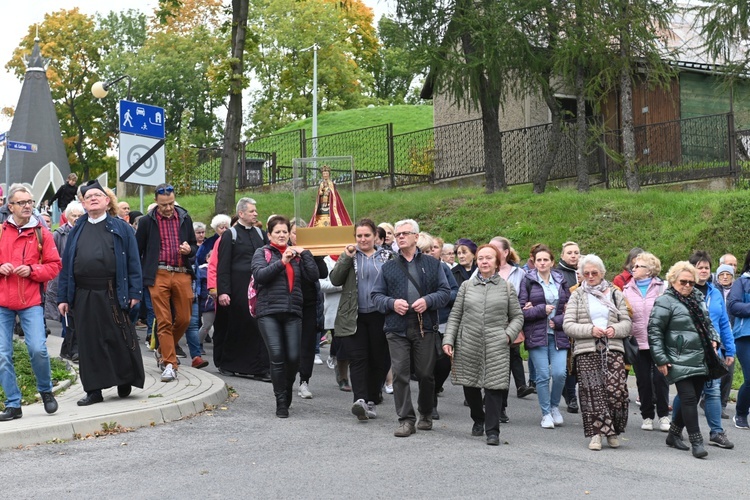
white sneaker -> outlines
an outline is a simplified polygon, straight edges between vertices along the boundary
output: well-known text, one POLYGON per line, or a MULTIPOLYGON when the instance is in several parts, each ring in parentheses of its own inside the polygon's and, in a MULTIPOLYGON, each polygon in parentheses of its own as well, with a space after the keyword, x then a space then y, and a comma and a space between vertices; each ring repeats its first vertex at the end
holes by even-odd
POLYGON ((651 431, 653 430, 653 421, 651 418, 647 418, 645 419, 644 419, 642 424, 641 427, 642 430, 651 431))
POLYGON ((367 415, 368 419, 373 419, 377 417, 377 415, 375 409, 375 403, 371 401, 367 401, 367 415))
POLYGON ((602 444, 601 435, 593 435, 588 446, 589 449, 593 451, 600 451, 602 448, 602 444))
POLYGON ((167 365, 163 372, 161 376, 161 381, 164 382, 170 382, 174 381, 177 377, 177 375, 174 369, 173 368, 172 364, 167 364, 167 365))
POLYGON ((659 419, 659 429, 663 432, 668 432, 670 428, 671 422, 669 418, 670 417, 664 416, 659 419))
POLYGON ((326 362, 328 367, 333 370, 336 366, 336 360, 335 356, 329 356, 326 362))
POLYGON ((618 435, 613 435, 611 436, 607 436, 607 443, 610 448, 618 448, 620 445, 619 438, 618 440, 618 435))
POLYGON ((368 407, 366 403, 363 399, 358 399, 353 405, 351 411, 360 421, 364 421, 368 420, 368 407))
POLYGON ((555 425, 552 416, 549 414, 547 414, 542 417, 541 423, 541 427, 547 429, 554 429, 555 425))
POLYGON ((318 365, 322 365, 323 363, 323 361, 320 355, 318 354, 316 354, 314 360, 314 364, 318 365))
POLYGON ((385 390, 386 394, 393 394, 393 385, 389 385, 387 383, 385 386, 385 390))
POLYGON ((551 407, 551 412, 550 414, 552 419, 555 426, 559 426, 563 425, 564 421, 562 416, 559 410, 559 407, 551 407))
POLYGON ((299 387, 298 394, 302 399, 312 399, 313 396, 308 387, 308 383, 306 382, 302 382, 299 387))

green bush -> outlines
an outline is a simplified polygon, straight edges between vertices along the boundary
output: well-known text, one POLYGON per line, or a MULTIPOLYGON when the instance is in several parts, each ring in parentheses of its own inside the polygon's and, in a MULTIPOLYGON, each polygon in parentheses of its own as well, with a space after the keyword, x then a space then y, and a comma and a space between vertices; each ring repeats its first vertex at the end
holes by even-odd
MULTIPOLYGON (((27 405, 37 402, 37 390, 36 379, 31 367, 30 358, 25 343, 19 340, 14 340, 13 345, 13 356, 18 385, 21 391, 22 397, 22 404, 27 405)), ((65 380, 75 380, 75 375, 68 371, 66 362, 57 358, 50 358, 53 386, 65 380)), ((5 396, 4 391, 0 387, 0 400, 5 401, 5 396)))

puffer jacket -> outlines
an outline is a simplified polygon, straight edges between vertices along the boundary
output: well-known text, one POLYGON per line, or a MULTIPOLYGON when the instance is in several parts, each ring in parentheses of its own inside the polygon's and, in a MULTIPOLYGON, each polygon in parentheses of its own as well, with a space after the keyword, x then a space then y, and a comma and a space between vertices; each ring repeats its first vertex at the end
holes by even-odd
POLYGON ((310 281, 319 279, 318 266, 309 250, 304 251, 290 261, 294 271, 294 282, 291 293, 284 264, 281 259, 281 252, 270 244, 255 250, 251 264, 252 273, 257 291, 256 308, 258 318, 274 314, 284 313, 302 317, 303 299, 301 283, 302 277, 310 281), (266 261, 266 250, 271 252, 271 258, 269 262, 266 261))
POLYGON ((457 385, 497 390, 509 388, 510 354, 510 344, 516 339, 523 325, 523 315, 513 286, 495 274, 485 284, 475 277, 462 283, 450 314, 443 340, 443 345, 450 345, 454 347, 452 378, 452 382, 457 385))
MULTIPOLYGON (((650 351, 655 365, 660 366, 671 364, 667 376, 668 383, 674 383, 687 378, 697 376, 706 376, 708 372, 705 360, 705 353, 701 339, 688 310, 679 300, 670 293, 665 293, 656 299, 649 321, 648 330, 650 351)), ((706 317, 710 318, 701 291, 694 290, 706 317)), ((709 331, 713 341, 720 342, 719 337, 709 320, 709 331)))
POLYGON ((574 286, 578 285, 577 272, 576 268, 572 266, 561 260, 557 264, 554 269, 560 272, 563 276, 567 285, 569 292, 574 286))
MULTIPOLYGON (((564 317, 563 328, 566 333, 574 342, 573 356, 596 351, 596 339, 592 334, 593 325, 589 310, 589 300, 591 296, 579 286, 572 294, 568 303, 564 317)), ((624 352, 622 339, 630 335, 632 324, 622 292, 613 285, 610 289, 609 296, 618 310, 617 315, 610 310, 608 325, 613 327, 615 334, 612 339, 606 339, 610 350, 624 352)))
POLYGON ((665 283, 658 277, 654 277, 649 285, 645 298, 641 293, 634 280, 629 280, 623 289, 624 296, 631 308, 632 312, 632 335, 636 338, 640 350, 649 350, 648 337, 648 324, 650 315, 657 297, 663 294, 666 287, 665 283))
POLYGON ((727 303, 729 315, 734 317, 732 329, 733 335, 735 340, 741 337, 750 336, 750 272, 745 272, 733 283, 727 299, 727 303))
POLYGON ((47 229, 41 228, 42 242, 41 256, 39 250, 39 243, 35 227, 41 226, 39 222, 33 215, 28 223, 20 228, 15 225, 10 218, 2 224, 2 232, 0 236, 0 263, 11 263, 14 268, 23 265, 29 265, 32 272, 26 279, 12 273, 5 276, 0 276, 0 306, 12 310, 21 310, 42 304, 42 294, 45 283, 57 276, 62 268, 61 260, 51 234, 47 229))
MULTIPOLYGON (((546 301, 543 288, 539 280, 537 269, 532 269, 526 273, 525 279, 521 283, 519 292, 519 301, 525 319, 523 329, 525 336, 525 344, 527 349, 548 346, 548 337, 547 333, 548 317, 546 310, 546 301), (528 309, 522 309, 527 302, 531 302, 532 307, 528 309)), ((563 275, 553 269, 551 273, 551 278, 557 286, 559 298, 553 321, 554 327, 555 344, 557 349, 570 349, 570 342, 563 330, 563 322, 565 307, 570 296, 563 275)))
POLYGON ((736 353, 734 339, 731 328, 722 291, 708 282, 707 285, 707 292, 705 298, 705 302, 713 327, 718 333, 721 339, 722 349, 724 356, 734 357, 736 353))

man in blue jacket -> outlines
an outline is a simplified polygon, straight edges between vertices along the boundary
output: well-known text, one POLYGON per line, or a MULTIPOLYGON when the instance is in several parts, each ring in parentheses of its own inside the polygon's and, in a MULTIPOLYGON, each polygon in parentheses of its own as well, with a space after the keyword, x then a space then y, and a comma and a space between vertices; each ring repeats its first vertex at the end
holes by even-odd
POLYGON ((415 433, 416 416, 412 403, 410 388, 411 359, 414 359, 414 370, 419 382, 418 410, 420 415, 416 428, 420 430, 432 430, 432 417, 434 386, 434 368, 440 346, 438 310, 450 301, 450 288, 438 260, 420 252, 417 246, 419 227, 416 221, 408 219, 397 222, 395 226, 395 236, 399 249, 398 256, 384 264, 373 288, 371 296, 378 310, 386 315, 384 328, 389 346, 392 364, 394 399, 399 420, 399 426, 393 434, 397 437, 407 437, 415 433))
MULTIPOLYGON (((711 275, 711 261, 708 253, 701 251, 696 251, 689 257, 689 262, 695 266, 698 272, 698 278, 695 287, 703 293, 706 305, 712 324, 721 337, 721 350, 724 354, 724 359, 727 366, 733 364, 735 355, 735 348, 734 337, 730 325, 724 298, 722 292, 709 282, 711 275)), ((703 395, 700 405, 704 410, 707 422, 710 428, 710 437, 709 444, 723 448, 730 449, 734 447, 733 443, 729 441, 721 424, 721 395, 720 390, 721 378, 713 380, 709 380, 704 384, 703 395)), ((673 400, 673 414, 677 413, 680 403, 679 395, 673 400)))

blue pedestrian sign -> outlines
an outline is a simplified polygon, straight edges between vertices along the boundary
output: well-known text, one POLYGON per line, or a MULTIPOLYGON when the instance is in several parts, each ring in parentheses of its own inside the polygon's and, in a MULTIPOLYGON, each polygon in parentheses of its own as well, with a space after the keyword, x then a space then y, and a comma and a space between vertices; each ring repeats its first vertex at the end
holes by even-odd
POLYGON ((159 139, 165 139, 165 120, 164 109, 160 107, 125 100, 121 100, 119 107, 119 127, 121 133, 131 134, 149 137, 159 139))
POLYGON ((7 148, 10 150, 15 150, 19 151, 36 153, 38 150, 38 146, 37 144, 21 142, 17 141, 10 141, 10 139, 7 143, 7 148))

